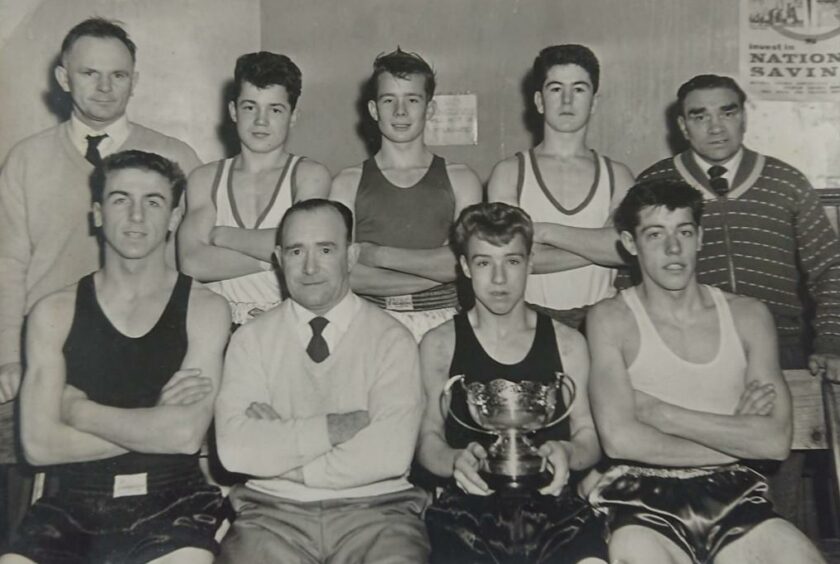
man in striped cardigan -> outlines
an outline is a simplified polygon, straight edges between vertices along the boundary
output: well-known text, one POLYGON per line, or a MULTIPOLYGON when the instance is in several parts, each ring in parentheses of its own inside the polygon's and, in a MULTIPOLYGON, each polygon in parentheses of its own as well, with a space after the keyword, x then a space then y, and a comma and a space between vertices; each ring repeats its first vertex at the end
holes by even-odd
MULTIPOLYGON (((813 373, 822 373, 834 380, 840 380, 840 246, 824 212, 817 193, 799 170, 773 157, 759 154, 742 145, 746 121, 744 104, 747 96, 732 78, 715 75, 699 75, 684 83, 678 90, 678 126, 690 145, 689 150, 658 162, 640 174, 639 180, 680 178, 701 191, 705 201, 703 245, 698 257, 697 272, 699 282, 717 286, 727 291, 760 299, 772 312, 777 328, 782 369, 810 367, 813 373), (810 300, 816 308, 812 327, 808 327, 805 312, 810 300)), ((776 507, 784 515, 791 517, 797 491, 788 496, 776 489, 776 507)))

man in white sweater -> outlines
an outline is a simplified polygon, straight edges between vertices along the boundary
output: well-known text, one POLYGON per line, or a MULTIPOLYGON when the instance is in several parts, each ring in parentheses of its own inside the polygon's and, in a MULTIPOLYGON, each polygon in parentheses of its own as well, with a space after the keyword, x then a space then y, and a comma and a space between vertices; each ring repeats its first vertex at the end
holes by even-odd
POLYGON ((429 544, 420 516, 427 497, 405 479, 413 454, 423 406, 417 349, 413 337, 403 325, 350 291, 350 272, 358 257, 358 246, 351 244, 352 212, 340 203, 313 198, 293 205, 285 214, 278 230, 277 254, 291 298, 243 327, 232 338, 227 353, 223 381, 216 405, 216 432, 220 459, 228 470, 250 475, 248 482, 233 487, 229 495, 237 516, 223 543, 219 562, 426 562, 429 544))

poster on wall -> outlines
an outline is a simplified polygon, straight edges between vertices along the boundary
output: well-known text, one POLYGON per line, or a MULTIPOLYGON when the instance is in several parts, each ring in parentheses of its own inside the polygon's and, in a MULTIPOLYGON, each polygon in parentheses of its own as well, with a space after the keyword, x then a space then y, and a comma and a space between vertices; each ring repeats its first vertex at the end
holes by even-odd
POLYGON ((740 71, 742 82, 754 98, 769 100, 816 101, 837 101, 840 97, 840 0, 740 0, 740 71))

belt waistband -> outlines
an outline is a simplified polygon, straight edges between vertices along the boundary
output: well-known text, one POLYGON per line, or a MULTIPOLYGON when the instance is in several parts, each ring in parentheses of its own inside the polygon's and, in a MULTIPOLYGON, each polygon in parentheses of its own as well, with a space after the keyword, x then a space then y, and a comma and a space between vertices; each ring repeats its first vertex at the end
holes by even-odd
POLYGON ((205 484, 206 480, 196 461, 195 466, 187 467, 176 467, 160 470, 151 470, 130 474, 116 474, 81 472, 75 472, 64 470, 48 473, 45 478, 45 491, 49 496, 58 493, 84 493, 89 494, 112 495, 122 487, 130 488, 138 476, 142 476, 142 486, 144 493, 157 491, 190 484, 205 484))
POLYGON ((454 282, 439 285, 429 289, 411 294, 384 297, 378 296, 363 295, 364 298, 383 309, 394 311, 426 311, 447 308, 457 308, 458 304, 457 288, 454 282))

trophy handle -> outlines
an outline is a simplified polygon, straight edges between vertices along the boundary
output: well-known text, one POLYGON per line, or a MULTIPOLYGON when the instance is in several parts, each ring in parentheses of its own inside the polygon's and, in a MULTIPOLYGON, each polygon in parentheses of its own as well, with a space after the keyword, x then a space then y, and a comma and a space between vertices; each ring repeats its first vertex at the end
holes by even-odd
POLYGON ((557 380, 560 385, 559 391, 562 398, 562 388, 565 387, 569 392, 569 401, 565 411, 541 428, 544 429, 555 425, 567 418, 570 413, 576 398, 576 385, 573 379, 567 376, 562 372, 557 372, 557 380))
POLYGON ((453 411, 448 408, 451 402, 452 388, 456 383, 463 382, 465 375, 462 374, 453 376, 447 380, 445 384, 439 400, 439 405, 444 421, 449 414, 460 425, 472 431, 488 435, 496 435, 494 433, 467 423, 461 420, 453 411))

